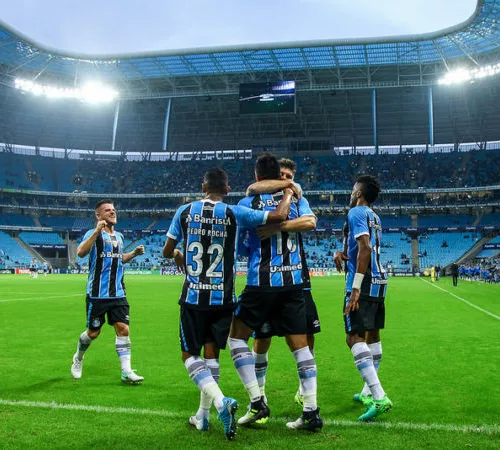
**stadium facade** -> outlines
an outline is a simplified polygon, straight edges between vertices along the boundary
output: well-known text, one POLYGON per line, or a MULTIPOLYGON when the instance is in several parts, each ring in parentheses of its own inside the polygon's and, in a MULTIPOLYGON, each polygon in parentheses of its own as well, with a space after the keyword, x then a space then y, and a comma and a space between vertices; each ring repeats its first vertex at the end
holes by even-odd
MULTIPOLYGON (((2 219, 13 213, 20 217, 31 216, 30 223, 1 224, 11 235, 16 225, 41 229, 40 218, 88 215, 93 195, 113 194, 130 217, 149 215, 153 220, 141 228, 152 229, 154 221, 167 217, 176 206, 200 192, 195 178, 179 178, 178 184, 163 190, 157 185, 159 172, 166 172, 174 182, 192 161, 217 159, 232 174, 251 174, 252 158, 265 149, 296 158, 305 170, 299 173, 318 212, 333 215, 326 228, 336 229, 335 214, 344 214, 348 188, 358 172, 372 170, 386 178, 382 213, 408 217, 405 228, 418 228, 418 215, 432 213, 470 216, 461 226, 475 227, 487 222, 486 241, 493 237, 499 203, 500 181, 497 170, 500 151, 500 91, 495 66, 500 62, 500 0, 479 0, 474 14, 461 24, 432 34, 362 40, 268 44, 257 47, 198 49, 137 55, 112 55, 96 58, 91 55, 70 55, 40 45, 2 23, 0 29, 0 137, 4 174, 0 195, 2 219), (271 83, 289 80, 295 82, 295 113, 239 114, 240 85, 251 83, 271 83), (119 99, 107 105, 90 105, 72 99, 45 99, 14 87, 18 78, 45 85, 73 88, 83 80, 97 79, 119 91, 119 99), (463 84, 451 85, 439 83, 445 76, 458 70, 477 73, 463 84), (119 175, 128 172, 141 178, 137 185, 122 183, 119 175), (142 170, 126 160, 143 159, 142 170), (115 183, 105 182, 111 170, 115 183), (155 168, 154 160, 165 160, 155 168)), ((418 245, 411 245, 409 258, 418 266, 418 245)), ((411 241, 417 241, 419 233, 405 230, 411 241)), ((75 235, 62 236, 68 248, 75 235)), ((482 234, 470 247, 485 239, 482 234)), ((445 221, 437 226, 455 227, 445 221)))

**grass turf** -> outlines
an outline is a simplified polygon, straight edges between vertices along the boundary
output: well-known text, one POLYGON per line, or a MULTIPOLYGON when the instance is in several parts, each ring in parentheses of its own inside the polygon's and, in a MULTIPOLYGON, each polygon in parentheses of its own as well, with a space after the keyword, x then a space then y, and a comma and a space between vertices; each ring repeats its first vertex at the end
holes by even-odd
MULTIPOLYGON (((319 433, 294 432, 285 428, 285 421, 300 416, 300 409, 292 401, 298 385, 295 363, 282 339, 276 339, 271 348, 267 384, 267 393, 273 419, 268 425, 253 429, 239 428, 234 442, 226 442, 214 411, 211 416, 211 430, 202 434, 187 424, 187 418, 198 409, 199 392, 190 380, 180 359, 177 300, 182 277, 128 276, 126 280, 131 311, 132 366, 147 379, 142 386, 126 386, 120 383, 119 363, 115 353, 113 329, 106 325, 99 339, 91 345, 85 359, 83 377, 78 381, 72 380, 69 370, 79 334, 85 328, 84 275, 56 275, 34 280, 23 275, 0 277, 0 367, 2 379, 0 390, 0 449, 23 448, 106 448, 224 448, 229 446, 276 449, 304 445, 321 448, 500 448, 500 392, 496 380, 500 359, 496 345, 500 334, 500 320, 475 309, 452 296, 418 279, 391 279, 387 300, 386 328, 382 336, 384 352, 380 373, 381 382, 394 403, 394 409, 371 424, 353 423, 364 410, 352 401, 352 395, 363 386, 345 342, 341 312, 343 280, 337 277, 313 279, 313 292, 321 318, 322 331, 316 338, 316 357, 318 368, 318 399, 326 427, 319 433)), ((442 278, 437 284, 442 288, 498 316, 500 312, 500 286, 462 282, 454 289, 449 278, 442 278)), ((226 351, 221 354, 221 387, 226 395, 235 397, 240 403, 239 417, 248 405, 247 396, 226 351)), ((244 279, 238 279, 238 288, 242 287, 244 279)))

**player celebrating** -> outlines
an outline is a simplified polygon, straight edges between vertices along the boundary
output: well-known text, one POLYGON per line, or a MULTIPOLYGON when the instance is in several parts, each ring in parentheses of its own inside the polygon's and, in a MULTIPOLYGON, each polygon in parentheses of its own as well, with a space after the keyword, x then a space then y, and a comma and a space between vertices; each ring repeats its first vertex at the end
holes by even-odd
MULTIPOLYGON (((316 305, 312 296, 310 278, 300 232, 312 231, 316 225, 316 219, 314 215, 303 215, 305 216, 278 224, 267 225, 258 229, 258 235, 262 238, 267 238, 281 231, 297 232, 297 237, 300 241, 302 264, 303 287, 306 309, 307 333, 307 342, 312 355, 314 356, 314 335, 321 331, 316 305)), ((256 330, 253 346, 253 353, 256 364, 256 374, 262 396, 267 400, 265 393, 266 375, 268 364, 268 353, 271 343, 271 339, 275 332, 272 324, 266 324, 264 330, 256 330)), ((282 158, 279 160, 281 180, 266 180, 254 183, 247 189, 247 195, 252 195, 276 192, 286 187, 290 181, 294 181, 297 166, 293 160, 282 158)), ((302 386, 299 379, 299 387, 295 396, 295 401, 303 407, 303 397, 302 386)), ((296 185, 296 193, 301 196, 300 186, 296 185)), ((262 424, 266 419, 257 421, 262 424)))
MULTIPOLYGON (((382 354, 379 329, 384 328, 385 316, 384 302, 387 286, 387 276, 380 262, 381 234, 381 224, 378 216, 370 207, 377 198, 380 191, 380 185, 374 177, 366 175, 358 178, 352 191, 347 223, 348 232, 347 245, 347 271, 344 310, 344 318, 347 344, 351 350, 357 368, 366 384, 362 393, 354 395, 354 399, 368 406, 366 410, 357 420, 364 421, 370 420, 392 408, 392 403, 381 386, 377 372, 382 354)), ((342 270, 341 258, 335 254, 337 270, 342 270)))
POLYGON ((116 210, 111 200, 101 200, 95 205, 96 228, 88 231, 77 249, 78 256, 82 258, 89 254, 89 273, 86 291, 87 317, 87 328, 80 336, 76 353, 73 357, 73 363, 71 367, 71 375, 77 379, 81 378, 84 355, 90 345, 99 335, 106 316, 109 325, 113 325, 116 335, 116 349, 120 362, 122 371, 121 380, 127 384, 134 384, 141 383, 145 378, 136 374, 131 368, 131 344, 129 336, 129 305, 127 301, 124 282, 124 264, 132 260, 135 256, 145 254, 144 246, 139 246, 129 253, 123 253, 124 244, 123 235, 114 230, 117 220, 116 210))
MULTIPOLYGON (((302 270, 301 245, 295 233, 279 232, 268 239, 261 240, 257 235, 255 228, 242 231, 248 235, 249 263, 246 287, 242 293, 231 325, 230 336, 228 341, 233 361, 242 382, 250 397, 250 404, 247 414, 237 420, 239 424, 248 425, 270 416, 270 411, 260 391, 255 372, 255 359, 248 346, 248 340, 254 330, 258 330, 267 322, 272 323, 278 335, 285 336, 288 344, 296 360, 298 373, 304 393, 304 405, 303 414, 296 421, 287 423, 287 428, 296 429, 317 430, 323 426, 316 400, 316 363, 307 344, 305 310, 302 270)), ((255 173, 257 181, 275 179, 280 180, 280 166, 275 156, 265 152, 256 162, 255 173)), ((239 204, 266 211, 273 211, 284 194, 279 192, 274 194, 263 194, 244 198, 239 204)), ((301 200, 294 199, 290 210, 289 219, 313 215, 306 200, 302 197, 301 200)))
POLYGON ((286 219, 289 211, 292 195, 291 191, 287 193, 277 209, 271 212, 255 210, 240 206, 231 206, 221 202, 229 190, 227 174, 221 169, 215 168, 205 174, 202 188, 206 198, 183 206, 177 211, 167 234, 168 238, 163 250, 163 255, 168 258, 174 258, 178 266, 187 273, 179 302, 181 307, 180 316, 180 337, 183 360, 191 378, 201 391, 200 408, 195 416, 190 417, 188 422, 203 432, 209 428, 209 411, 212 401, 218 412, 218 418, 223 424, 226 437, 231 440, 237 430, 234 415, 238 406, 236 400, 224 396, 218 385, 220 371, 218 358, 220 350, 225 348, 233 312, 236 303, 234 293, 235 259, 237 247, 238 226, 253 227, 270 222, 280 222, 286 219), (183 252, 175 248, 180 241, 184 242, 183 252), (200 356, 202 346, 204 351, 204 360, 200 356))

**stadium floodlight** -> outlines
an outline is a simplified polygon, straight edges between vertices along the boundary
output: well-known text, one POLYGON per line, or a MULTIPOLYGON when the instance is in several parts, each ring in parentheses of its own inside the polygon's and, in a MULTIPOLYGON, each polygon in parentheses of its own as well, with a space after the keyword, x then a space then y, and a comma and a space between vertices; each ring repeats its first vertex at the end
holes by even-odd
POLYGON ((108 103, 114 100, 119 96, 118 92, 108 87, 103 85, 99 82, 89 82, 80 87, 73 88, 61 87, 50 85, 42 85, 29 80, 20 79, 16 79, 14 84, 15 88, 24 92, 28 92, 38 96, 44 96, 53 99, 70 98, 77 99, 83 102, 95 104, 104 103, 108 103))
POLYGON ((449 85, 462 83, 465 82, 472 82, 479 79, 496 75, 500 73, 500 63, 497 64, 479 67, 478 68, 470 69, 461 68, 450 71, 437 82, 440 84, 449 85))

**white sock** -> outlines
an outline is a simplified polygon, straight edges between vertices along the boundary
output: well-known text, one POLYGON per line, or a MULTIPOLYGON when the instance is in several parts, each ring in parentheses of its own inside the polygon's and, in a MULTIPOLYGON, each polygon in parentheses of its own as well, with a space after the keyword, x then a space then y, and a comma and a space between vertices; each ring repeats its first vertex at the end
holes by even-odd
POLYGON ((204 360, 203 360, 198 356, 190 356, 185 362, 185 366, 188 371, 190 377, 200 390, 212 400, 217 410, 220 411, 223 407, 223 394, 213 377, 204 360))
POLYGON ((231 356, 236 369, 241 380, 250 398, 250 402, 255 402, 261 398, 260 390, 255 372, 255 360, 252 353, 249 349, 247 340, 228 338, 228 344, 231 351, 231 356))
POLYGON ((296 360, 299 379, 302 386, 302 390, 304 397, 304 411, 313 411, 317 409, 317 367, 313 355, 312 355, 308 346, 292 352, 296 360))
POLYGON ((368 385, 373 396, 374 400, 380 400, 386 395, 380 383, 373 363, 373 359, 370 350, 365 342, 358 342, 352 346, 351 351, 354 357, 355 364, 363 379, 368 385))
MULTIPOLYGON (((304 394, 303 395, 303 390, 302 385, 300 381, 300 377, 299 380, 299 385, 298 389, 299 395, 303 396, 304 394)), ((311 353, 313 357, 315 356, 314 349, 309 347, 311 353)))
MULTIPOLYGON (((196 419, 200 420, 204 418, 208 419, 209 415, 210 408, 212 403, 212 398, 210 397, 202 391, 200 391, 200 405, 198 410, 196 414, 196 419)), ((218 384, 220 376, 220 365, 218 359, 204 359, 205 363, 210 371, 214 381, 218 384)))
POLYGON ((92 342, 92 340, 88 335, 86 330, 80 335, 79 340, 77 347, 77 353, 76 355, 77 359, 81 361, 83 358, 85 353, 92 342))
MULTIPOLYGON (((372 355, 373 360, 373 364, 378 376, 378 372, 382 357, 382 346, 381 341, 370 344, 368 344, 368 347, 372 355)), ((370 395, 371 395, 371 391, 367 384, 365 383, 362 391, 361 394, 365 396, 370 395)))
POLYGON ((121 366, 122 373, 126 373, 131 372, 131 344, 129 336, 116 336, 115 345, 117 354, 119 358, 121 366))

